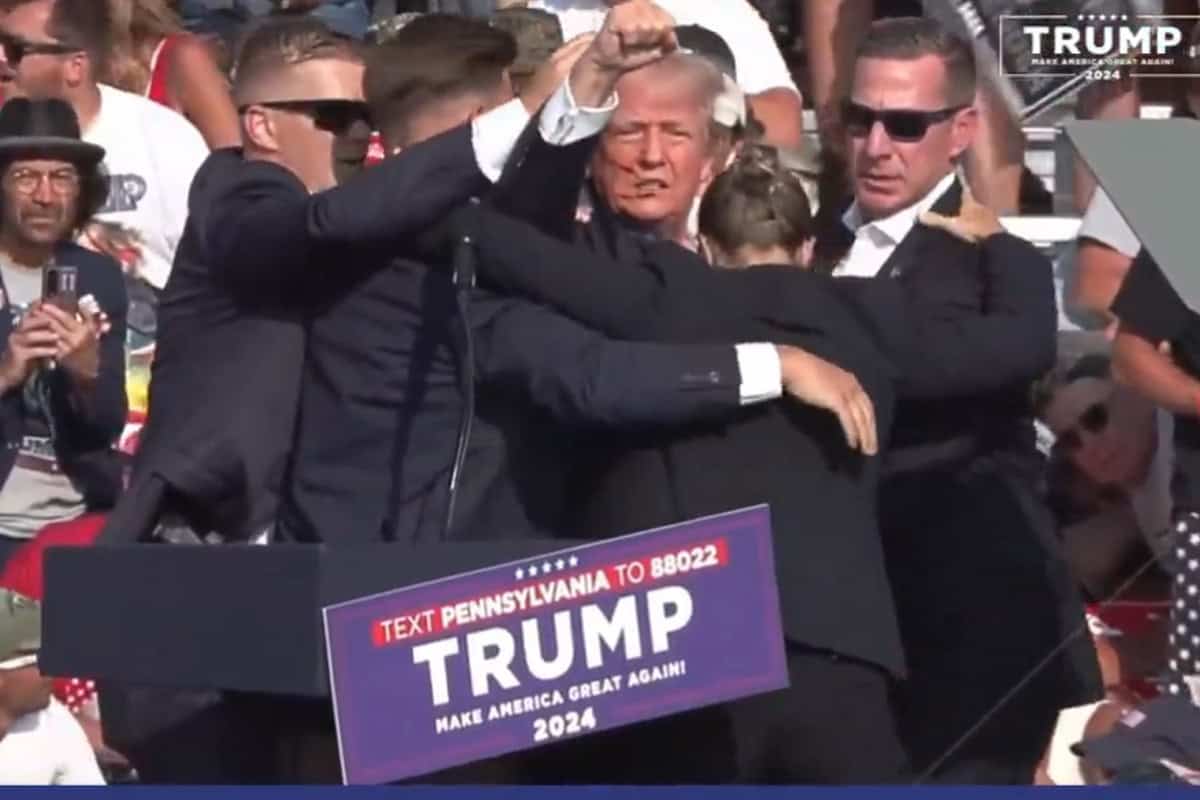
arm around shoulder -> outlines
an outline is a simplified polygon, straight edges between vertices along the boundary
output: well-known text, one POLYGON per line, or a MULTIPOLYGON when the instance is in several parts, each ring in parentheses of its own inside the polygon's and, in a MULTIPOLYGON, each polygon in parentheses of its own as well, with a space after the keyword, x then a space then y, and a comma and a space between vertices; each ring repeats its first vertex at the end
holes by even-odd
POLYGON ((476 326, 480 344, 478 356, 481 379, 520 388, 532 401, 568 424, 621 428, 676 424, 735 411, 740 407, 741 370, 734 346, 676 345, 615 340, 526 301, 500 301, 498 308, 476 326))
POLYGON ((907 321, 903 347, 901 394, 911 398, 967 396, 1001 390, 1037 379, 1053 366, 1057 343, 1057 311, 1051 263, 1030 244, 1002 232, 986 238, 977 251, 985 277, 981 309, 963 307, 964 299, 952 293, 942 297, 927 286, 902 288, 902 308, 896 309, 907 321))

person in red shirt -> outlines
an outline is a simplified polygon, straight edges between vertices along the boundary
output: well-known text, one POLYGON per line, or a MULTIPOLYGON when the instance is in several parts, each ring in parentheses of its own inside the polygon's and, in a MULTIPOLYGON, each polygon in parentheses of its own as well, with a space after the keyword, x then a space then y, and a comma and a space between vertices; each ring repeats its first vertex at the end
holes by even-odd
POLYGON ((212 51, 204 40, 187 32, 166 0, 106 0, 109 4, 113 27, 112 34, 114 46, 100 80, 125 90, 143 95, 182 114, 197 127, 211 149, 240 145, 238 120, 226 77, 220 69, 212 51))

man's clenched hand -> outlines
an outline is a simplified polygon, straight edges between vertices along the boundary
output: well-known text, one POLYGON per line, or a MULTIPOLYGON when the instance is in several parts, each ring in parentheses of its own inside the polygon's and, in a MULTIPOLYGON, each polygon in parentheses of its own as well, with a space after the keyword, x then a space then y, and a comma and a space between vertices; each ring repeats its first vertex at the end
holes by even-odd
POLYGON ((573 68, 570 75, 570 89, 575 100, 580 106, 599 107, 606 103, 621 75, 658 60, 676 49, 675 20, 670 14, 649 0, 625 0, 614 5, 609 12, 602 27, 573 68))

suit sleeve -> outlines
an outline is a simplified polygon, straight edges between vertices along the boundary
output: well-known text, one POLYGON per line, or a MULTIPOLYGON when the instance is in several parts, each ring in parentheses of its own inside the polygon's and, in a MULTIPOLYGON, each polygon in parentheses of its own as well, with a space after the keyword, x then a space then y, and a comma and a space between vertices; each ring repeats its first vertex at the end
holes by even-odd
POLYGON ((350 246, 394 251, 406 244, 405 240, 442 218, 454 207, 490 186, 475 160, 470 126, 462 126, 418 145, 359 174, 339 187, 309 195, 294 176, 273 164, 247 163, 244 179, 208 208, 204 226, 206 243, 216 275, 236 289, 274 289, 296 279, 297 266, 311 263, 314 250, 350 246))
POLYGON ((512 217, 533 225, 545 234, 561 241, 571 241, 576 222, 575 214, 586 177, 587 167, 599 137, 592 137, 567 145, 552 145, 545 141, 536 122, 527 127, 493 195, 492 206, 512 217))
POLYGON ((740 376, 734 346, 673 345, 616 341, 531 303, 514 299, 476 301, 472 318, 477 341, 476 362, 480 380, 518 389, 562 422, 573 424, 594 424, 607 428, 676 424, 739 409, 740 376))
POLYGON ((1122 324, 1142 337, 1156 344, 1179 339, 1190 325, 1192 315, 1187 306, 1170 284, 1149 252, 1143 248, 1134 259, 1127 274, 1112 303, 1112 311, 1120 320, 1122 324))
POLYGON ((1031 244, 1002 233, 984 241, 981 255, 986 285, 982 314, 949 288, 942 296, 935 281, 908 288, 901 279, 837 278, 841 291, 852 300, 863 320, 900 369, 899 395, 916 399, 962 397, 999 390, 1039 378, 1054 365, 1057 331, 1054 283, 1051 264, 1031 244))
POLYGON ((643 263, 629 263, 545 237, 527 225, 491 212, 473 210, 471 217, 477 226, 470 229, 477 248, 479 274, 505 289, 551 307, 616 339, 704 341, 713 330, 739 330, 760 322, 773 326, 784 343, 797 334, 819 334, 832 337, 850 348, 880 349, 877 342, 867 342, 856 308, 837 295, 833 278, 809 272, 768 267, 742 271, 713 269, 698 256, 673 245, 651 246, 642 251, 643 263))
POLYGON ((463 225, 476 245, 478 272, 482 278, 506 290, 551 307, 584 324, 616 338, 635 339, 652 338, 656 321, 668 316, 664 305, 674 302, 664 275, 640 264, 629 264, 542 234, 530 225, 488 210, 472 209, 463 218, 463 225))
POLYGON ((1056 347, 1057 321, 1052 266, 1032 245, 1005 233, 989 237, 982 246, 981 258, 986 282, 983 311, 962 307, 961 298, 937 295, 937 287, 927 283, 912 290, 902 286, 887 315, 899 326, 893 328, 893 347, 902 366, 901 395, 913 398, 967 396, 995 391, 1037 379, 1053 367, 1056 347))

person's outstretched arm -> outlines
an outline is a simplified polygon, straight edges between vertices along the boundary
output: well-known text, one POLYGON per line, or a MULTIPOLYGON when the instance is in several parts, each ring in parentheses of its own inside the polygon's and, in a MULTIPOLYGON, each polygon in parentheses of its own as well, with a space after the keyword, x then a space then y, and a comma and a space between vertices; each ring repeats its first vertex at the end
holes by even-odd
POLYGON ((814 353, 790 346, 761 343, 725 344, 677 344, 617 341, 527 301, 511 299, 476 300, 473 312, 478 380, 518 389, 533 402, 568 424, 619 428, 680 425, 697 420, 735 416, 743 407, 772 400, 786 393, 799 401, 831 411, 841 424, 849 446, 870 454, 877 452, 879 438, 873 401, 856 376, 814 353))

